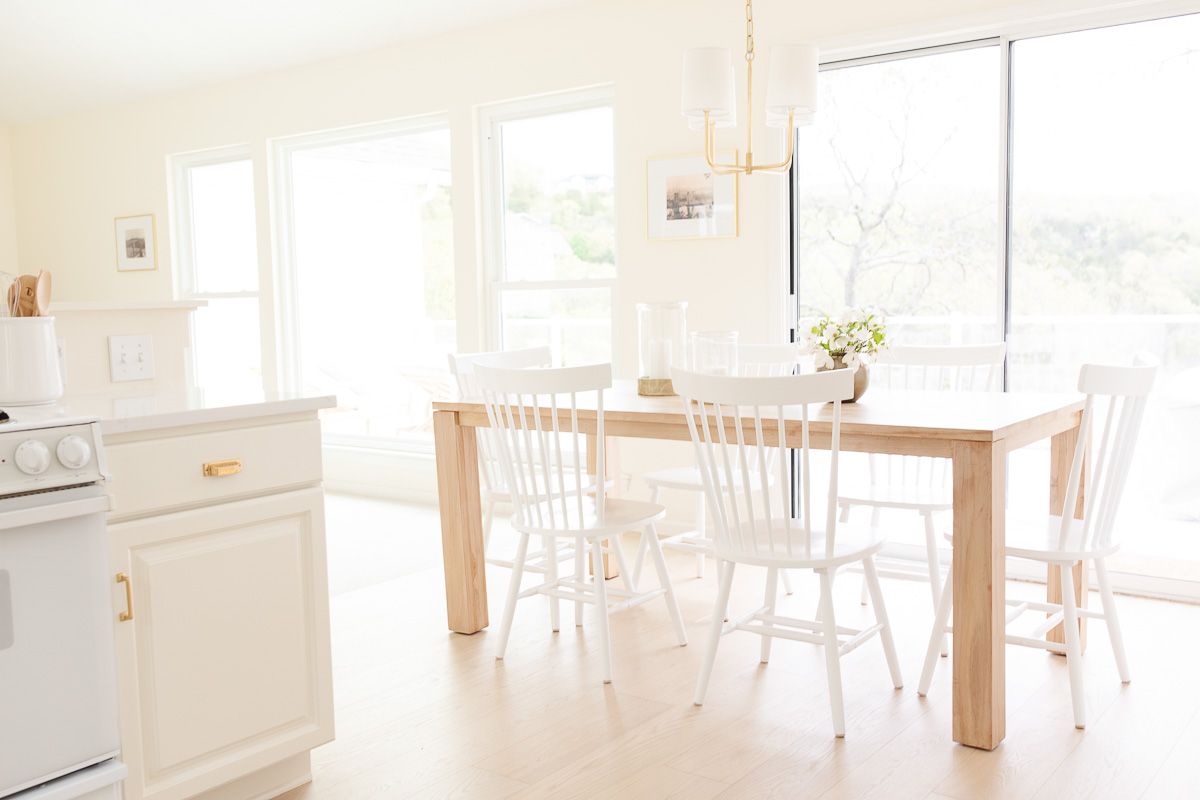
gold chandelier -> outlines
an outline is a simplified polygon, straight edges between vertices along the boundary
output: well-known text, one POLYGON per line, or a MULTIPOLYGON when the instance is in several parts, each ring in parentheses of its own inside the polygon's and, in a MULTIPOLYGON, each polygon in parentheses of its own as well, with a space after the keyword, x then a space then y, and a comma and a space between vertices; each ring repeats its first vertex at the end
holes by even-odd
POLYGON ((747 71, 746 151, 744 161, 721 163, 716 160, 716 128, 736 126, 735 83, 731 52, 728 48, 712 47, 691 48, 685 52, 683 70, 682 112, 692 130, 703 128, 705 135, 705 156, 708 166, 717 174, 787 173, 793 157, 796 124, 811 124, 816 111, 817 92, 818 50, 812 45, 778 45, 771 48, 766 101, 766 123, 769 127, 784 128, 787 133, 787 154, 785 159, 776 163, 755 164, 753 152, 753 67, 755 56, 754 27, 752 0, 746 0, 745 58, 747 71))

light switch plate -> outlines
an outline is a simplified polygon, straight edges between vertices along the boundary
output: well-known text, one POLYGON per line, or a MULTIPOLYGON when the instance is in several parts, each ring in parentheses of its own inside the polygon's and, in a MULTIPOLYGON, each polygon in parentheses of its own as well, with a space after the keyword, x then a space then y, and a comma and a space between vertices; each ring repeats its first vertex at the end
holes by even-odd
POLYGON ((110 374, 112 382, 120 382, 153 379, 155 375, 153 345, 153 341, 150 335, 109 336, 110 374))

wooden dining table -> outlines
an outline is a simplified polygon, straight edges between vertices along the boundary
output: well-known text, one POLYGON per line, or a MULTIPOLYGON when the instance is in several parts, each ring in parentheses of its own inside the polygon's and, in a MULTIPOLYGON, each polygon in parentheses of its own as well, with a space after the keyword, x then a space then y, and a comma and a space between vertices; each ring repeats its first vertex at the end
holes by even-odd
MULTIPOLYGON (((953 741, 990 751, 1005 737, 1005 569, 1004 546, 1007 454, 1045 439, 1050 439, 1050 506, 1053 513, 1061 512, 1083 409, 1082 396, 1013 392, 1002 393, 912 392, 870 390, 856 404, 843 403, 840 444, 843 451, 949 458, 952 462, 953 532, 953 741)), ((475 428, 488 427, 487 411, 480 402, 450 401, 434 403, 433 418, 449 629, 469 635, 489 625, 475 428)), ((612 439, 627 437, 682 441, 691 440, 682 404, 678 397, 641 397, 632 381, 618 381, 604 395, 607 478, 616 475, 615 458, 607 458, 612 439)), ((810 440, 813 448, 829 448, 832 405, 811 410, 810 440)), ((588 437, 588 466, 595 472, 595 410, 579 409, 579 424, 588 437)), ((795 424, 784 426, 787 442, 800 446, 800 409, 795 410, 795 424)), ((1056 570, 1050 570, 1046 587, 1051 603, 1061 598, 1056 570)), ((1075 569, 1077 597, 1087 598, 1081 589, 1082 569, 1075 569)), ((1075 516, 1082 516, 1084 492, 1080 491, 1075 516)), ((1061 625, 1048 636, 1061 642, 1061 625)), ((752 437, 753 418, 745 423, 752 437)))

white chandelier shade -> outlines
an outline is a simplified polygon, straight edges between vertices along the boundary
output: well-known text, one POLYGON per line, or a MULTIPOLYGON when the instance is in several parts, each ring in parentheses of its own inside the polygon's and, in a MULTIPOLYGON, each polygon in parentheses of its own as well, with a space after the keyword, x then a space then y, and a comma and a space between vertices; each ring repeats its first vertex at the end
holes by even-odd
POLYGON ((817 108, 817 78, 819 65, 817 48, 809 45, 779 45, 771 48, 769 59, 766 105, 767 115, 778 114, 786 116, 790 112, 801 114, 813 114, 817 108))
POLYGON ((784 174, 790 169, 794 152, 795 137, 793 131, 796 126, 809 125, 814 122, 818 101, 819 50, 814 46, 806 44, 776 45, 770 52, 765 108, 766 126, 787 129, 787 151, 782 161, 762 163, 754 160, 754 73, 755 48, 752 0, 745 0, 746 146, 744 157, 735 156, 731 163, 717 161, 716 128, 736 126, 736 97, 732 54, 728 48, 700 47, 686 50, 683 57, 681 111, 691 130, 704 130, 706 164, 720 174, 761 172, 784 174))

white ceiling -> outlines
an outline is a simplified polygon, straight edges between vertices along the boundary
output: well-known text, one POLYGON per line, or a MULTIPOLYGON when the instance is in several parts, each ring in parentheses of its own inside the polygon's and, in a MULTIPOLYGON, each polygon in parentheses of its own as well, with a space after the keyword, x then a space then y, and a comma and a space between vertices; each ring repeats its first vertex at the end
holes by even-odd
POLYGON ((314 61, 548 9, 579 4, 587 0, 0 0, 0 121, 24 120, 91 106, 123 102, 145 96, 314 61))

